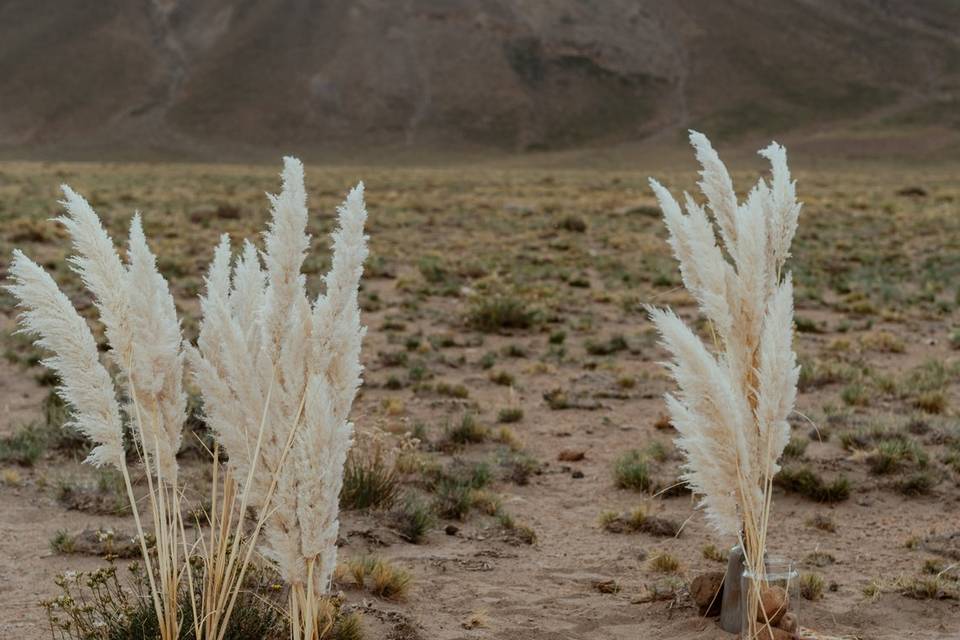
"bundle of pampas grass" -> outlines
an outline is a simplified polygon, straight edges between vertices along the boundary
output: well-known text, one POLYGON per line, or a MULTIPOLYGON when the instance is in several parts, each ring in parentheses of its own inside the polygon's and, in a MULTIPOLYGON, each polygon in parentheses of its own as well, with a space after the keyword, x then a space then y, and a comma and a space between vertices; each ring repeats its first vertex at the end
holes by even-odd
POLYGON ((69 425, 90 439, 95 445, 86 461, 96 466, 113 466, 121 472, 135 520, 161 637, 165 640, 177 638, 180 630, 176 598, 185 565, 180 551, 184 544, 176 457, 186 416, 186 395, 183 389, 184 358, 179 320, 167 282, 157 270, 155 257, 148 247, 139 214, 133 216, 125 265, 96 214, 83 198, 64 185, 66 215, 57 219, 68 229, 76 253, 70 259, 71 266, 91 292, 110 347, 109 355, 121 389, 100 359, 92 331, 48 273, 16 249, 9 272, 14 283, 6 288, 19 300, 21 330, 39 336, 35 344, 55 354, 42 362, 59 376, 58 394, 74 409, 69 425), (148 552, 144 525, 141 521, 124 448, 124 412, 128 418, 136 450, 145 467, 156 557, 155 564, 148 552), (125 400, 122 411, 118 396, 125 400))
MULTIPOLYGON (((699 185, 708 202, 706 208, 684 193, 686 215, 668 190, 651 178, 651 184, 664 214, 672 250, 680 265, 683 283, 709 321, 715 350, 711 350, 672 310, 647 309, 673 359, 667 366, 681 391, 665 397, 673 425, 679 433, 677 444, 686 456, 684 479, 699 496, 708 520, 720 534, 738 537, 747 571, 753 576, 763 576, 773 478, 779 469, 779 459, 790 437, 788 418, 794 407, 799 370, 793 348, 793 292, 790 274, 783 271, 796 229, 800 208, 787 165, 785 148, 774 143, 759 153, 772 163, 771 183, 760 180, 742 203, 738 202, 729 173, 705 135, 691 131, 690 139, 702 168, 699 185), (719 232, 722 247, 718 245, 714 225, 719 232)), ((747 611, 756 613, 762 584, 755 580, 747 594, 747 611)), ((750 638, 760 633, 756 615, 748 614, 750 638)))
POLYGON ((264 524, 265 555, 275 562, 288 587, 293 638, 322 638, 334 622, 326 595, 336 563, 338 501, 346 456, 352 441, 353 426, 347 419, 361 379, 360 348, 365 330, 360 321, 358 289, 367 252, 364 225, 366 218, 362 183, 352 190, 339 210, 339 227, 333 234, 332 268, 325 278, 326 292, 311 303, 301 269, 309 243, 303 169, 299 161, 287 157, 284 164, 282 193, 271 197, 273 209, 261 267, 260 256, 248 241, 231 268, 229 240, 225 235, 218 246, 206 280, 206 292, 201 302, 203 318, 197 348, 189 351, 189 360, 204 398, 206 419, 229 456, 229 470, 236 478, 248 478, 242 505, 257 508, 264 524))
POLYGON ((183 636, 223 640, 262 531, 265 555, 273 561, 289 587, 291 636, 313 640, 328 636, 337 615, 327 595, 336 561, 339 492, 353 428, 347 418, 361 380, 360 349, 365 329, 360 325, 359 283, 367 253, 362 183, 352 190, 339 210, 339 228, 333 235, 333 257, 324 295, 310 303, 301 269, 309 244, 303 166, 297 159, 284 158, 282 194, 272 197, 272 219, 262 255, 247 241, 232 267, 229 239, 223 236, 213 258, 201 303, 203 320, 196 348, 183 342, 172 295, 147 244, 139 215, 134 215, 125 265, 96 214, 80 196, 64 186, 66 215, 60 219, 71 235, 76 253, 69 262, 93 295, 110 346, 109 359, 113 372, 102 363, 90 328, 48 273, 18 250, 14 252, 9 290, 20 301, 22 330, 39 335, 37 344, 55 354, 43 362, 62 380, 57 390, 74 411, 70 424, 93 442, 89 463, 114 466, 122 473, 136 524, 161 640, 174 640, 183 636), (203 397, 207 421, 215 436, 211 493, 206 518, 209 533, 187 540, 176 456, 187 411, 182 378, 187 359, 203 397), (155 547, 149 550, 124 446, 125 415, 145 470, 155 547), (184 586, 191 595, 189 616, 178 610, 178 595, 184 586), (251 508, 258 514, 251 525, 245 517, 251 508), (220 448, 228 454, 226 466, 220 463, 220 448), (185 619, 192 621, 193 629, 182 629, 185 619), (203 562, 199 576, 192 561, 203 562))

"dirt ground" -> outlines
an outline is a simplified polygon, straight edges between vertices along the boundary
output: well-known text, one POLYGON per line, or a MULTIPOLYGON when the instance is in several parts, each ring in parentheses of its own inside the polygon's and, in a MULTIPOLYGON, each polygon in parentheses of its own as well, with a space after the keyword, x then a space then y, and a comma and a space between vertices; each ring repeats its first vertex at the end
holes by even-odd
MULTIPOLYGON (((390 602, 341 584, 349 602, 364 611, 369 638, 477 639, 730 639, 692 604, 685 587, 698 574, 724 567, 703 554, 709 544, 725 550, 735 542, 713 534, 689 493, 617 488, 615 462, 632 449, 641 451, 656 487, 674 485, 682 462, 673 445, 661 395, 673 387, 659 364, 664 358, 641 305, 672 305, 693 323, 697 312, 684 294, 644 172, 459 169, 410 170, 314 169, 307 171, 315 249, 304 268, 315 292, 325 271, 333 207, 357 178, 366 180, 372 254, 361 296, 369 332, 364 347, 365 383, 352 414, 358 429, 396 442, 404 432, 417 434, 416 458, 421 466, 486 463, 500 511, 535 532, 533 543, 479 507, 460 520, 439 519, 418 545, 399 536, 388 509, 343 512, 341 558, 373 553, 409 570, 414 578, 407 598, 390 602), (639 508, 684 526, 676 537, 608 531, 600 515, 639 508), (477 327, 484 300, 511 300, 524 310, 527 328, 477 327), (451 434, 468 414, 484 434, 459 446, 451 434), (649 561, 664 552, 680 561, 676 572, 658 573, 649 561), (523 409, 520 420, 501 425, 501 409, 523 409)), ((801 624, 824 635, 867 639, 960 638, 960 515, 960 312, 960 169, 857 166, 796 172, 804 208, 792 263, 797 285, 797 347, 804 369, 788 469, 807 468, 827 483, 846 477, 850 495, 829 501, 808 491, 777 488, 769 538, 771 552, 795 560, 802 574, 819 574, 825 586, 818 599, 796 602, 801 624)), ((132 210, 140 210, 162 271, 172 281, 188 339, 196 336, 197 294, 218 233, 255 237, 267 216, 264 192, 278 190, 277 169, 233 166, 0 164, 0 276, 17 246, 49 268, 85 314, 94 311, 64 262, 69 243, 54 222, 58 184, 66 182, 89 198, 121 245, 132 210)), ((0 437, 0 638, 31 640, 50 637, 39 601, 54 594, 57 573, 97 568, 102 558, 51 550, 56 533, 101 527, 130 532, 131 518, 66 509, 63 488, 97 484, 80 451, 47 445, 30 461, 11 453, 11 437, 25 429, 40 431, 53 420, 44 408, 51 389, 26 339, 13 335, 13 299, 3 293, 0 312, 5 358, 0 364, 0 437)), ((693 162, 657 175, 674 190, 696 188, 693 162)), ((739 189, 749 188, 763 169, 759 161, 734 175, 739 189)), ((414 469, 402 473, 405 489, 431 498, 414 469)), ((204 461, 186 454, 181 462, 200 483, 204 461)))

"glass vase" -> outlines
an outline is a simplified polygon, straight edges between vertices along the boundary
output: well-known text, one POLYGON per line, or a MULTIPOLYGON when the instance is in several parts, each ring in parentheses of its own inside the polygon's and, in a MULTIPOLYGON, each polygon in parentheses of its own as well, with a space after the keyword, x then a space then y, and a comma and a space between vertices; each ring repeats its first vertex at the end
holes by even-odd
POLYGON ((748 569, 744 570, 741 579, 741 640, 779 640, 786 637, 799 638, 799 621, 800 591, 799 574, 793 562, 785 558, 767 557, 762 575, 758 578, 748 569), (770 627, 786 632, 789 636, 775 631, 770 627), (759 585, 759 594, 755 591, 759 585))

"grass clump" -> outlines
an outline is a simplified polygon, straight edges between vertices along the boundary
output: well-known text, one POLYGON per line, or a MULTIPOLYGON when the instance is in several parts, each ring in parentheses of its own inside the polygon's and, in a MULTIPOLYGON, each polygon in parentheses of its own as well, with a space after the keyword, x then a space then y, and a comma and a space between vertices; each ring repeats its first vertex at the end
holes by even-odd
POLYGON ((462 418, 460 424, 452 428, 447 429, 446 437, 449 442, 458 445, 475 444, 485 442, 489 436, 489 430, 477 422, 475 416, 470 413, 466 413, 462 418))
POLYGON ((586 341, 585 348, 588 354, 596 356, 610 355, 629 349, 628 343, 622 335, 617 335, 603 341, 586 341))
POLYGON ((882 440, 878 443, 875 451, 868 459, 868 464, 872 473, 879 475, 889 474, 900 470, 909 465, 913 465, 919 468, 925 468, 928 463, 928 456, 921 446, 911 439, 903 438, 882 440))
POLYGON ((801 459, 805 454, 806 449, 809 443, 809 440, 803 438, 791 437, 783 451, 783 457, 786 459, 801 459))
POLYGON ((75 541, 72 535, 65 529, 59 529, 50 540, 50 548, 54 553, 65 554, 70 554, 75 552, 75 541))
POLYGON ((648 465, 640 450, 631 450, 619 457, 615 462, 613 471, 615 483, 618 488, 629 489, 640 491, 651 491, 653 484, 648 465))
POLYGON ((340 496, 340 506, 345 509, 389 508, 393 506, 400 489, 400 481, 394 465, 388 463, 379 446, 375 446, 371 451, 364 451, 358 448, 351 449, 344 467, 343 484, 340 496))
POLYGON ((896 490, 905 496, 914 497, 930 494, 935 486, 939 483, 940 479, 938 475, 929 470, 915 472, 897 481, 895 485, 896 490))
POLYGON ((413 496, 408 496, 401 508, 394 515, 397 529, 401 537, 408 542, 415 544, 422 542, 426 534, 435 524, 436 520, 433 512, 428 504, 413 496))
POLYGON ((822 598, 825 584, 823 577, 818 574, 812 573, 804 573, 799 580, 799 589, 801 597, 807 600, 818 600, 822 598))
POLYGON ((47 449, 48 441, 47 433, 36 424, 32 423, 22 427, 12 435, 0 439, 0 462, 17 464, 30 467, 36 463, 47 449))
POLYGON ((518 407, 510 407, 506 408, 500 409, 498 413, 498 422, 503 423, 515 423, 521 421, 524 416, 524 412, 522 408, 518 407))
MULTIPOLYGON (((52 637, 56 640, 155 640, 161 637, 156 615, 149 594, 148 578, 142 566, 136 563, 129 567, 129 584, 125 585, 118 575, 118 568, 112 564, 92 572, 69 572, 54 579, 59 591, 58 596, 40 603, 46 611, 52 637)), ((243 581, 233 613, 223 634, 223 640, 287 640, 290 635, 288 619, 283 610, 279 576, 271 570, 251 567, 243 581)), ((356 630, 360 628, 359 619, 347 621, 352 616, 340 615, 338 601, 330 601, 327 609, 331 617, 329 630, 321 640, 357 640, 356 630)), ((180 640, 191 640, 194 636, 193 612, 187 587, 183 584, 176 598, 177 613, 182 620, 180 640)), ((202 563, 197 563, 195 569, 202 572, 202 563)), ((202 582, 202 575, 194 578, 202 582)))
POLYGON ((726 563, 728 560, 728 553, 722 551, 712 544, 709 544, 702 548, 702 555, 704 559, 720 563, 726 563))
POLYGON ((365 555, 348 561, 345 573, 352 577, 355 587, 359 589, 366 589, 372 594, 383 599, 394 600, 403 600, 408 593, 412 580, 410 573, 386 560, 372 556, 365 555))
POLYGON ((474 303, 468 312, 467 321, 470 327, 485 333, 495 333, 509 329, 528 329, 534 325, 536 320, 536 313, 527 307, 526 303, 520 299, 512 296, 501 295, 481 298, 474 303))
POLYGON ((649 562, 650 569, 656 572, 663 573, 675 573, 680 569, 680 564, 676 557, 669 553, 663 552, 653 557, 649 562))
POLYGON ((822 478, 808 467, 796 468, 789 468, 785 467, 774 477, 774 484, 789 492, 797 493, 818 502, 831 503, 843 501, 849 498, 851 489, 850 481, 842 475, 829 483, 824 482, 822 478))

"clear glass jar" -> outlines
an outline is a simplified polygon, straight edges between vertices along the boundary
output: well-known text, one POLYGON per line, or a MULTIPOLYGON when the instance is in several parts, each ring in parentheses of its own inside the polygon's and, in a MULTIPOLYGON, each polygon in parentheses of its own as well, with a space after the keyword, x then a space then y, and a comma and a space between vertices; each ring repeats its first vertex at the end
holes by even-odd
POLYGON ((746 640, 769 640, 772 636, 766 625, 780 628, 798 637, 799 625, 800 589, 799 574, 793 562, 785 558, 767 557, 763 574, 758 581, 750 570, 744 569, 741 579, 741 639, 746 640), (761 611, 757 598, 753 593, 759 581, 760 592, 765 598, 766 617, 761 611))

